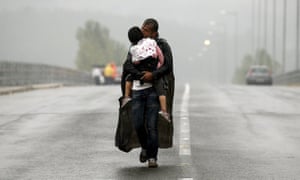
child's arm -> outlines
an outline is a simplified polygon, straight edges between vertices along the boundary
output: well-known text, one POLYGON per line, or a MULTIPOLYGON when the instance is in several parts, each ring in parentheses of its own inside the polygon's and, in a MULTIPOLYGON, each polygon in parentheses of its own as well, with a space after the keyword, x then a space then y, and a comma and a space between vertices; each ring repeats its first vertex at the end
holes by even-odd
POLYGON ((158 63, 157 68, 160 68, 164 63, 164 57, 162 52, 158 45, 156 46, 156 50, 159 62, 158 60, 158 63))
POLYGON ((173 58, 171 49, 169 45, 166 40, 162 39, 159 39, 157 42, 157 43, 161 49, 163 53, 164 57, 164 64, 158 69, 152 72, 152 75, 153 79, 157 79, 163 76, 164 75, 171 73, 173 73, 173 58))

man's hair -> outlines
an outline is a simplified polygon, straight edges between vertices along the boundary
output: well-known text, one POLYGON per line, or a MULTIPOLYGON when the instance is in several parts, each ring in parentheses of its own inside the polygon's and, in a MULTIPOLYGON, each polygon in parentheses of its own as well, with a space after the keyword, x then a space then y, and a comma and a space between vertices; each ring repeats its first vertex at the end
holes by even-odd
POLYGON ((156 20, 153 18, 149 18, 145 20, 143 24, 144 25, 150 25, 153 32, 158 32, 159 25, 157 21, 158 20, 156 20))
POLYGON ((131 43, 135 44, 140 40, 143 38, 143 34, 140 28, 136 26, 132 27, 131 27, 128 32, 128 37, 131 43))

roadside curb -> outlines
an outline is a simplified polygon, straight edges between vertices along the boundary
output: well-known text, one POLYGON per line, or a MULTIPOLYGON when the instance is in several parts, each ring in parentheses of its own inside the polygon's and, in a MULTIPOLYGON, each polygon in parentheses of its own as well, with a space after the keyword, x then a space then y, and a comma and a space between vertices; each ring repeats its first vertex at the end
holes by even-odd
POLYGON ((63 84, 37 84, 35 85, 20 86, 16 87, 0 87, 0 95, 5 95, 17 93, 22 92, 34 90, 43 89, 58 88, 63 86, 63 84))

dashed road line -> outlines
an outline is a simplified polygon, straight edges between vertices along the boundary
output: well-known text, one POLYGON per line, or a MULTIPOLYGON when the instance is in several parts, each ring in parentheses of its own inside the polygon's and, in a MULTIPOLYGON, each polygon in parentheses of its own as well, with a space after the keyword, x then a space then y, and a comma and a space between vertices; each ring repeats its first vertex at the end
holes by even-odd
POLYGON ((182 101, 180 109, 180 116, 179 114, 180 120, 180 124, 179 145, 179 155, 181 158, 181 162, 183 170, 183 174, 184 178, 180 178, 177 180, 194 180, 191 177, 193 169, 191 165, 191 152, 190 131, 190 124, 188 107, 189 103, 190 92, 190 88, 189 84, 185 84, 185 87, 184 92, 182 97, 182 101))
POLYGON ((180 156, 185 155, 191 156, 190 137, 190 128, 189 119, 188 104, 189 100, 190 88, 189 84, 187 84, 186 83, 185 88, 182 98, 182 103, 180 109, 180 131, 179 150, 179 154, 180 156))

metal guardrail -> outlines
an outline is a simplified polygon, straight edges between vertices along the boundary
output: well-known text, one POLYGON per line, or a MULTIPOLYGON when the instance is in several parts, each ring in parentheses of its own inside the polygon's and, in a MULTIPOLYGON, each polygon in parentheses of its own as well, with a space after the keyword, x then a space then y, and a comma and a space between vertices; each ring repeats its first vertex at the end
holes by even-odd
POLYGON ((283 85, 300 85, 300 70, 295 70, 297 71, 289 72, 284 74, 278 75, 273 77, 274 84, 283 85))
POLYGON ((59 83, 67 85, 84 85, 93 84, 93 80, 90 73, 77 71, 77 70, 53 66, 41 64, 36 64, 16 62, 0 61, 0 86, 19 86, 36 84, 59 83))

